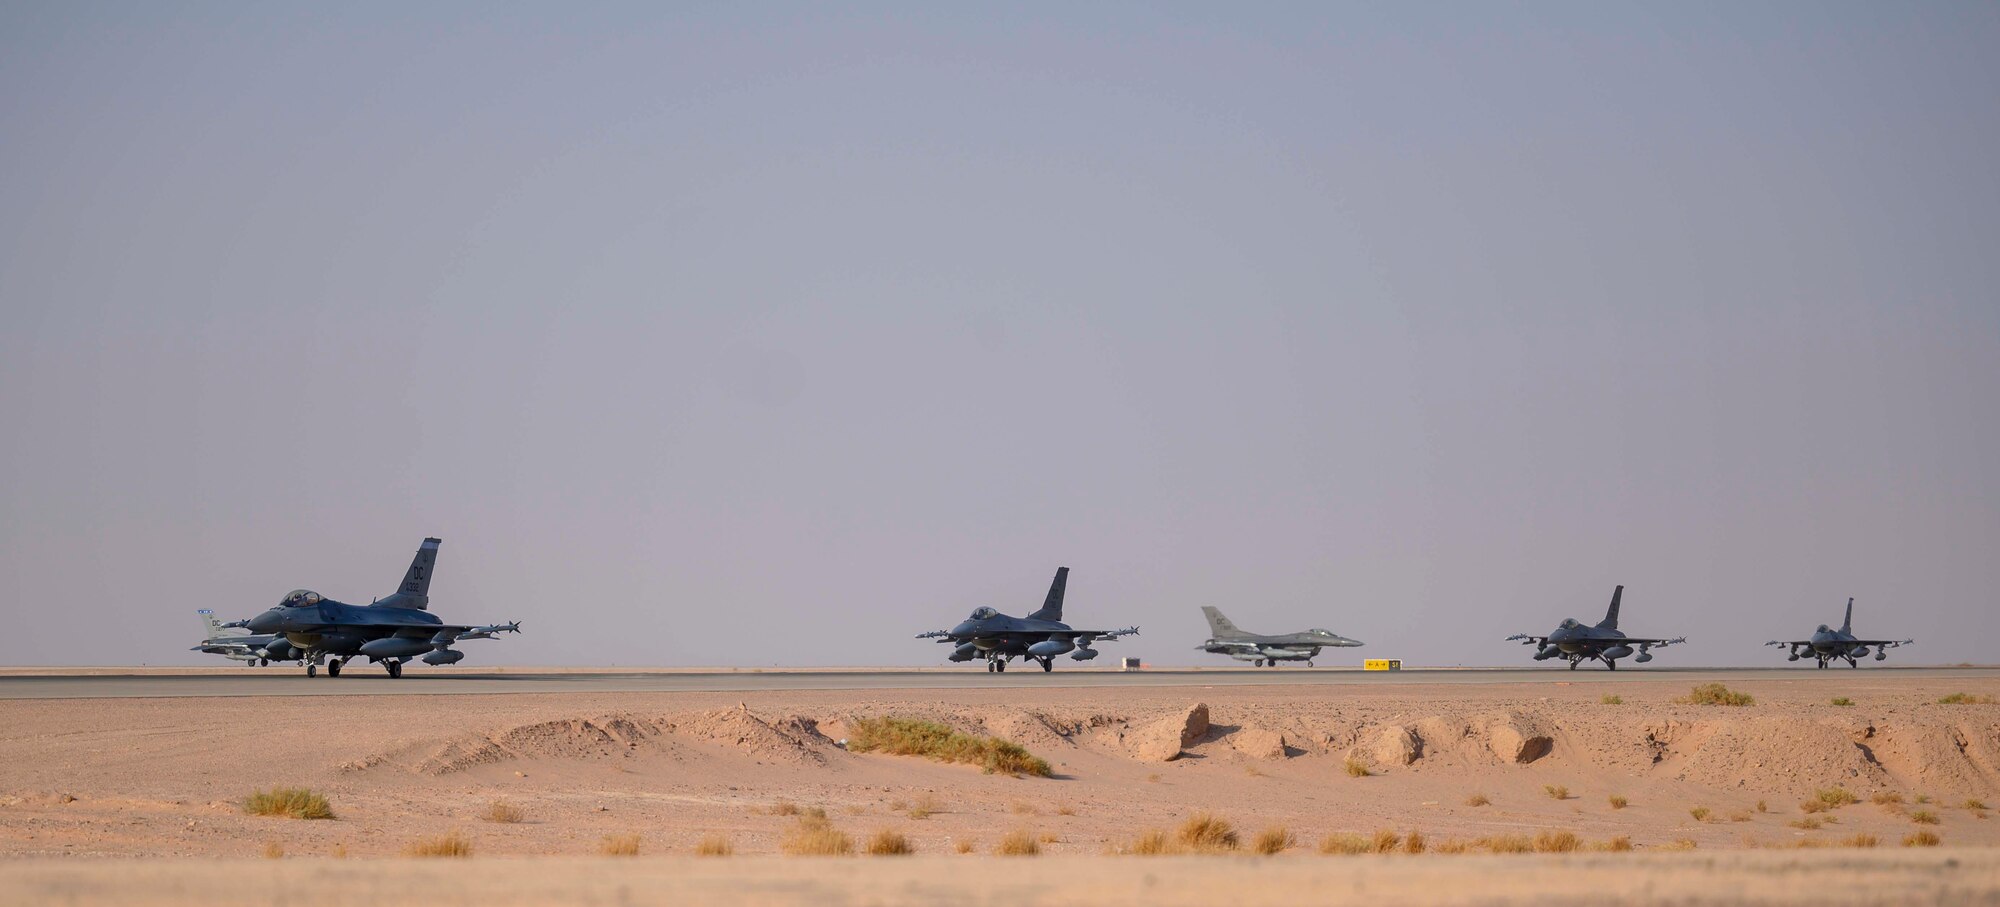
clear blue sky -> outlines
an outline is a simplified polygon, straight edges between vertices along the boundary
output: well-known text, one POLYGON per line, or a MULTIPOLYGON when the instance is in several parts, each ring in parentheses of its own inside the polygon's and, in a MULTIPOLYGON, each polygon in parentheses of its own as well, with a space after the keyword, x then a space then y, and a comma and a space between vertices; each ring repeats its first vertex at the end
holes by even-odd
POLYGON ((1808 632, 1857 595, 1859 630, 1919 637, 1908 661, 1991 661, 2000 615, 2000 7, 1990 3, 1047 5, 995 10, 894 6, 0 3, 0 616, 0 663, 194 663, 195 607, 248 617, 300 585, 350 602, 389 592, 423 535, 444 537, 433 600, 449 620, 526 620, 523 638, 468 645, 472 663, 932 664, 943 648, 909 639, 982 605, 1032 609, 1056 565, 1072 565, 1070 614, 1078 623, 1145 628, 1115 653, 1193 663, 1205 603, 1260 631, 1325 626, 1413 663, 1510 663, 1529 654, 1500 637, 1599 615, 1614 583, 1626 583, 1626 629, 1692 638, 1666 664, 1771 663, 1763 640, 1808 632))

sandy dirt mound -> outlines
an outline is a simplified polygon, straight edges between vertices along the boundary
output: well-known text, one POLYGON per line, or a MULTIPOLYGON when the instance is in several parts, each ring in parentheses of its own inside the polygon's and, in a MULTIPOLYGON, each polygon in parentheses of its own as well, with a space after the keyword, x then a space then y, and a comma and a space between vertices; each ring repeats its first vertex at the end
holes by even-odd
POLYGON ((795 715, 767 719, 744 708, 707 711, 679 717, 664 724, 663 730, 678 737, 729 746, 756 760, 805 765, 826 765, 830 754, 836 751, 833 741, 820 731, 816 719, 795 715))
POLYGON ((1928 723, 1886 722, 1873 730, 1864 744, 1887 774, 1906 787, 1926 792, 1946 792, 1956 794, 1988 793, 1995 788, 1995 777, 1980 763, 1989 758, 1994 744, 1990 729, 1982 733, 1958 726, 1928 723), (1974 744, 1983 744, 1975 751, 1974 744))
POLYGON ((1875 787, 1888 780, 1882 770, 1842 726, 1791 718, 1767 718, 1759 720, 1720 719, 1712 721, 1660 726, 1649 731, 1662 747, 1658 771, 1674 778, 1711 787, 1802 792, 1830 786, 1875 787))

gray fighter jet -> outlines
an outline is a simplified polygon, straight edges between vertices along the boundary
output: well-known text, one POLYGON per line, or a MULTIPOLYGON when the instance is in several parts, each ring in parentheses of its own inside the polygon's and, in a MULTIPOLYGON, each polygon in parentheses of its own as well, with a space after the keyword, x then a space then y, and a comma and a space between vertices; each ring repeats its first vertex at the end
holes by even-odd
POLYGON ((1018 657, 1039 663, 1045 672, 1051 671, 1055 657, 1068 653, 1073 660, 1088 661, 1100 654, 1090 646, 1095 642, 1138 633, 1137 626, 1116 630, 1075 630, 1061 620, 1068 568, 1061 567, 1057 571, 1042 608, 1023 618, 1011 617, 989 607, 976 608, 968 618, 950 630, 933 631, 917 634, 916 638, 934 638, 943 643, 956 645, 948 660, 958 663, 984 657, 989 672, 1004 672, 1009 660, 1018 657))
POLYGON ((1534 659, 1538 661, 1559 657, 1568 660, 1570 669, 1574 671, 1583 660, 1602 660, 1609 670, 1616 670, 1616 660, 1633 655, 1635 662, 1642 663, 1652 660, 1651 650, 1685 642, 1685 637, 1668 639, 1628 637, 1617 628, 1623 587, 1619 585, 1615 589, 1606 618, 1595 626, 1585 625, 1572 618, 1563 620, 1556 630, 1545 636, 1518 634, 1508 637, 1508 641, 1519 641, 1539 647, 1534 659))
POLYGON ((1854 598, 1849 598, 1843 625, 1839 630, 1830 629, 1827 625, 1821 624, 1810 639, 1797 641, 1770 641, 1767 646, 1789 646, 1788 660, 1795 661, 1808 654, 1816 659, 1818 668, 1823 669, 1836 659, 1843 659, 1853 668, 1858 667, 1857 659, 1867 656, 1872 646, 1876 660, 1886 660, 1888 649, 1914 643, 1911 639, 1899 640, 1858 639, 1852 634, 1851 625, 1854 598))
POLYGON ((282 636, 253 634, 244 626, 246 621, 221 622, 210 609, 199 609, 198 613, 201 618, 205 634, 203 642, 190 650, 218 655, 245 663, 250 666, 267 666, 271 660, 283 661, 297 660, 299 656, 282 636))
POLYGON ((1310 666, 1322 647, 1359 647, 1362 642, 1340 636, 1328 630, 1317 628, 1297 633, 1274 635, 1252 634, 1239 629, 1214 606, 1201 607, 1211 629, 1211 638, 1196 648, 1210 653, 1227 655, 1237 660, 1253 662, 1257 666, 1275 666, 1281 661, 1304 661, 1310 666))
POLYGON ((326 659, 329 676, 338 676, 345 661, 361 656, 383 664, 391 677, 401 677, 404 662, 421 654, 424 664, 447 665, 463 659, 463 653, 450 647, 462 639, 493 638, 499 632, 519 632, 519 622, 480 626, 446 624, 428 611, 428 588, 440 539, 425 538, 396 593, 364 606, 340 603, 305 589, 291 591, 278 605, 246 622, 250 633, 282 635, 305 663, 308 676, 316 675, 319 664, 326 659))

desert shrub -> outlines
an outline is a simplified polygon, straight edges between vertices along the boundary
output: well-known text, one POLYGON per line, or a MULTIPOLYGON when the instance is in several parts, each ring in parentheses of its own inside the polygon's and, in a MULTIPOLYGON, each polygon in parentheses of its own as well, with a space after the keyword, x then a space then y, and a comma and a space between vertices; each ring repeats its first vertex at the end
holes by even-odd
POLYGON ((1544 789, 1547 796, 1556 800, 1565 800, 1569 798, 1569 790, 1566 786, 1560 785, 1545 785, 1544 789))
POLYGON ((1874 835, 1864 834, 1856 834, 1840 841, 1840 846, 1851 848, 1873 848, 1878 846, 1878 840, 1874 835))
POLYGON ((1836 697, 1831 700, 1831 705, 1842 707, 1850 707, 1855 704, 1849 697, 1836 697))
POLYGON ((1629 803, 1626 797, 1619 795, 1611 795, 1608 799, 1609 806, 1615 810, 1621 810, 1627 807, 1629 803))
POLYGON ((1869 797, 1872 803, 1883 806, 1900 805, 1904 799, 1900 793, 1889 791, 1877 791, 1869 797))
POLYGON ((1355 757, 1349 757, 1345 760, 1344 768, 1349 777, 1368 777, 1374 774, 1367 763, 1355 757))
POLYGON ((1768 813, 1769 811, 1767 801, 1760 799, 1756 805, 1756 811, 1760 813, 1768 813))
POLYGON ((1491 853, 1500 854, 1508 854, 1529 853, 1535 851, 1535 840, 1523 835, 1503 835, 1483 838, 1476 842, 1491 853))
POLYGON ((1989 807, 1980 800, 1969 798, 1963 802, 1962 808, 1976 811, 1985 810, 1989 807))
POLYGON ((977 846, 977 841, 970 839, 956 841, 954 848, 955 852, 959 854, 971 854, 976 852, 977 846))
POLYGON ((472 853, 471 841, 460 832, 455 830, 444 835, 418 839, 405 846, 402 852, 404 856, 429 858, 433 857, 460 858, 470 857, 472 853))
POLYGON ((934 796, 928 794, 908 807, 907 814, 909 818, 916 820, 927 819, 940 810, 940 804, 934 796))
POLYGON ((1663 850, 1678 851, 1691 851, 1697 849, 1698 846, 1696 841, 1686 838, 1682 838, 1662 847, 1663 850))
POLYGON ((1567 831, 1544 831, 1535 835, 1534 848, 1537 853, 1565 853, 1577 851, 1581 846, 1581 840, 1575 833, 1567 831))
POLYGON ((1610 852, 1628 852, 1634 849, 1631 839, 1627 836, 1616 836, 1605 842, 1599 849, 1610 852))
POLYGON ((695 850, 695 855, 706 857, 724 857, 731 856, 734 852, 733 844, 728 837, 718 834, 710 834, 703 837, 697 844, 695 850))
POLYGON ((1789 822, 1787 826, 1804 830, 1816 830, 1822 827, 1823 823, 1820 818, 1816 816, 1809 815, 1789 822))
POLYGON ((915 849, 906 836, 890 830, 881 830, 871 837, 867 845, 866 852, 871 855, 909 855, 915 853, 915 849))
POLYGON ((1491 803, 1490 799, 1485 793, 1475 793, 1466 799, 1466 805, 1472 807, 1484 807, 1491 803))
POLYGON ((1250 848, 1254 853, 1264 855, 1275 855, 1295 846, 1295 840, 1291 832, 1285 827, 1280 826, 1263 829, 1252 840, 1250 848))
POLYGON ((1907 836, 1902 843, 1904 847, 1935 847, 1942 843, 1940 836, 1930 830, 1919 830, 1907 836))
POLYGON ((1035 836, 1024 829, 1016 829, 1001 838, 993 851, 994 855, 1007 856, 1038 856, 1042 850, 1035 836))
POLYGON ((518 807, 503 800, 494 800, 488 806, 481 818, 489 822, 505 824, 512 824, 521 822, 524 818, 524 812, 518 807))
POLYGON ((1608 705, 1622 705, 1624 702, 1621 696, 1613 694, 1604 694, 1600 700, 1601 704, 1608 705))
POLYGON ((1148 829, 1132 841, 1123 852, 1136 855, 1164 855, 1174 852, 1172 841, 1165 831, 1157 829, 1148 829))
POLYGON ((1376 831, 1369 843, 1370 852, 1379 854, 1394 852, 1401 841, 1400 835, 1390 830, 1385 829, 1376 831))
POLYGON ((1912 823, 1924 825, 1935 825, 1940 824, 1940 818, 1935 814, 1926 810, 1920 810, 1911 813, 1909 817, 1912 823))
POLYGON ((1843 788, 1836 787, 1831 789, 1822 789, 1817 791, 1814 799, 1830 808, 1836 808, 1857 803, 1860 801, 1855 795, 1843 788))
POLYGON ((1448 839, 1439 842, 1430 847, 1431 852, 1441 854, 1454 855, 1463 854, 1471 850, 1471 843, 1463 840, 1448 839))
POLYGON ((1748 811, 1735 811, 1728 816, 1729 822, 1739 823, 1750 822, 1753 818, 1752 814, 1748 811))
POLYGON ((1701 806, 1690 809, 1690 814, 1692 818, 1699 822, 1707 822, 1712 812, 1708 807, 1701 806))
POLYGON ((635 833, 628 834, 607 835, 602 838, 600 844, 600 853, 606 856, 629 857, 635 857, 639 855, 642 841, 641 836, 635 833))
POLYGON ((1407 854, 1416 855, 1424 853, 1426 849, 1426 840, 1420 831, 1414 829, 1403 838, 1402 850, 1407 854))
POLYGON ((796 804, 790 801, 779 801, 771 806, 769 810, 770 814, 778 816, 795 816, 800 814, 800 807, 796 804))
POLYGON ((1754 698, 1748 694, 1732 691, 1719 682, 1695 686, 1686 698, 1680 701, 1687 704, 1706 705, 1745 706, 1754 704, 1754 698))
POLYGON ((1327 855, 1355 855, 1368 852, 1369 842, 1361 836, 1347 833, 1334 833, 1322 838, 1318 845, 1318 852, 1327 855))
POLYGON ((1188 849, 1197 852, 1216 852, 1237 850, 1240 838, 1229 822, 1205 812, 1200 812, 1191 816, 1181 824, 1176 833, 1177 842, 1188 849))
POLYGON ((1826 813, 1831 807, 1816 798, 1800 802, 1800 809, 1807 814, 1826 813))
POLYGON ((1995 700, 1990 696, 1969 694, 1962 692, 1957 692, 1938 699, 1938 703, 1950 705, 1961 704, 1992 704, 1995 700))
POLYGON ((856 752, 882 752, 894 755, 917 755, 944 762, 978 765, 987 773, 1048 777, 1053 773, 1049 764, 1012 741, 966 734, 939 723, 915 719, 886 717, 856 719, 848 737, 848 750, 856 752))
POLYGON ((1060 816, 1073 816, 1077 814, 1076 808, 1072 804, 1064 803, 1057 806, 1056 810, 1056 814, 1060 816))
POLYGON ((781 852, 792 856, 844 856, 853 853, 854 847, 852 839, 846 834, 838 830, 823 818, 803 817, 781 836, 779 846, 781 852))
POLYGON ((247 814, 261 816, 280 816, 307 820, 334 819, 334 814, 326 797, 308 789, 302 788, 275 788, 267 791, 257 791, 246 797, 242 807, 247 814))

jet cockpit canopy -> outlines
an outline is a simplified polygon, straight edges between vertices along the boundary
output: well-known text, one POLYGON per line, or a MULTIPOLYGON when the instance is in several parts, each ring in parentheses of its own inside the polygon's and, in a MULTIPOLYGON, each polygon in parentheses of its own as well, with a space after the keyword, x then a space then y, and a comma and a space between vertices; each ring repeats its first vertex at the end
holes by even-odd
POLYGON ((1561 622, 1560 627, 1563 629, 1574 629, 1579 626, 1579 622, 1573 618, 1566 618, 1561 622))
POLYGON ((1830 626, 1821 623, 1818 627, 1816 632, 1821 633, 1826 633, 1830 631, 1830 626))
POLYGON ((993 607, 982 607, 974 609, 969 618, 971 620, 986 620, 997 616, 998 612, 993 607))
POLYGON ((310 590, 298 589, 289 593, 281 604, 286 607, 300 607, 316 605, 322 600, 320 595, 310 590))

